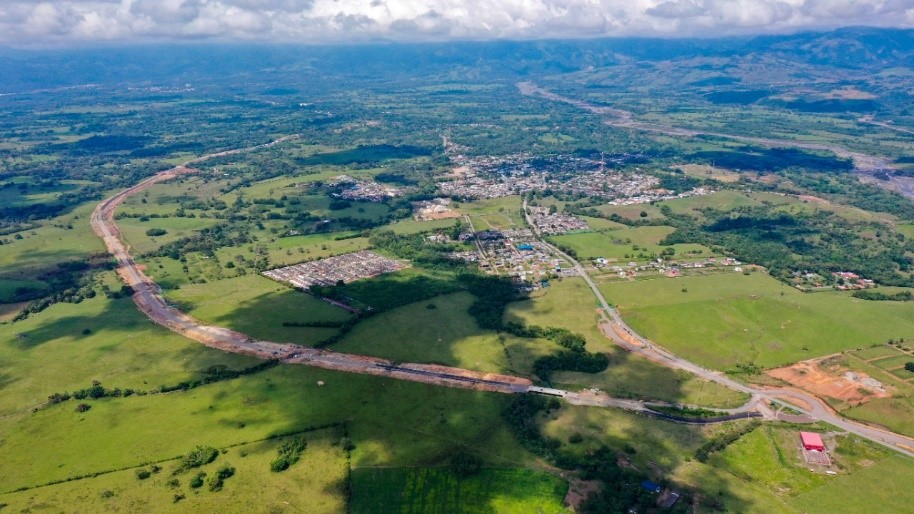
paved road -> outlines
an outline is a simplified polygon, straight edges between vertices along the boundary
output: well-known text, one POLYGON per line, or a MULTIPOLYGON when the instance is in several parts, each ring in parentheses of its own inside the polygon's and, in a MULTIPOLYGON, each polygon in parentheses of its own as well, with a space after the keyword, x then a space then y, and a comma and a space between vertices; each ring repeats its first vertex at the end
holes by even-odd
POLYGON ((599 303, 606 322, 603 326, 603 332, 622 348, 670 368, 685 370, 702 378, 750 395, 750 401, 740 409, 744 411, 759 409, 770 417, 776 417, 775 413, 762 406, 766 401, 798 411, 810 420, 822 421, 907 455, 914 457, 914 439, 843 418, 814 395, 794 389, 765 389, 752 387, 734 380, 722 373, 704 368, 672 353, 643 337, 626 324, 616 309, 612 308, 586 270, 576 259, 544 240, 529 215, 526 199, 522 207, 528 223, 541 242, 571 263, 590 288, 599 303), (782 399, 798 401, 803 407, 782 399))

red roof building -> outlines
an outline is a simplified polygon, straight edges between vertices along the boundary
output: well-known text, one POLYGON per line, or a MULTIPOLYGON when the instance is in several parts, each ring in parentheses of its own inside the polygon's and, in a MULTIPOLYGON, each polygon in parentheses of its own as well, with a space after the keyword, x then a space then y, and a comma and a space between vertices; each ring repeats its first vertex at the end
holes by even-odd
POLYGON ((800 432, 801 439, 803 445, 806 450, 815 451, 825 451, 825 446, 821 438, 820 434, 816 433, 808 432, 800 432))

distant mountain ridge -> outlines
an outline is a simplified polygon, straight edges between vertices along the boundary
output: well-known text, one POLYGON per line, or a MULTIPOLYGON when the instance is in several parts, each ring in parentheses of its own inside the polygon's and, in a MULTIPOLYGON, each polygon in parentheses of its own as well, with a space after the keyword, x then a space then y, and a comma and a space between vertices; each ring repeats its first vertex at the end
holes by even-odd
POLYGON ((895 67, 914 67, 914 30, 851 27, 827 32, 811 32, 789 35, 710 39, 671 39, 615 38, 579 40, 462 42, 415 44, 379 43, 354 46, 312 46, 249 44, 204 44, 101 47, 66 50, 26 50, 0 49, 0 93, 98 83, 180 83, 231 76, 301 71, 315 73, 314 80, 320 80, 319 70, 324 63, 343 69, 357 77, 378 78, 386 73, 411 74, 461 69, 511 78, 570 72, 634 61, 659 61, 706 57, 732 58, 741 56, 762 55, 805 63, 862 69, 879 69, 895 67))

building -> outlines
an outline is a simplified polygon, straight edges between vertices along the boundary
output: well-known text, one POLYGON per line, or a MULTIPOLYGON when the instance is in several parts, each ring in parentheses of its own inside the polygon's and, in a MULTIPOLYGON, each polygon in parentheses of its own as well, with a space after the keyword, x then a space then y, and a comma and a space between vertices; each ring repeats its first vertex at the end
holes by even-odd
POLYGON ((825 451, 825 446, 820 435, 821 434, 810 432, 800 432, 801 441, 805 450, 812 451, 817 451, 821 452, 825 451))

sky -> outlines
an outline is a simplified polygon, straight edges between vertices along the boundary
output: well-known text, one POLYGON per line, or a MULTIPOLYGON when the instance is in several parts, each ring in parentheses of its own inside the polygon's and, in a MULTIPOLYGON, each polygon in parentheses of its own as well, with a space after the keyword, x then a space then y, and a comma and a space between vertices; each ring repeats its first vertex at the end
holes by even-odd
POLYGON ((0 44, 14 46, 67 46, 80 43, 203 40, 246 40, 313 43, 340 43, 378 40, 423 41, 491 39, 531 39, 618 36, 700 37, 772 33, 783 33, 857 25, 904 28, 914 28, 914 0, 72 0, 68 1, 0 0, 0 44))

